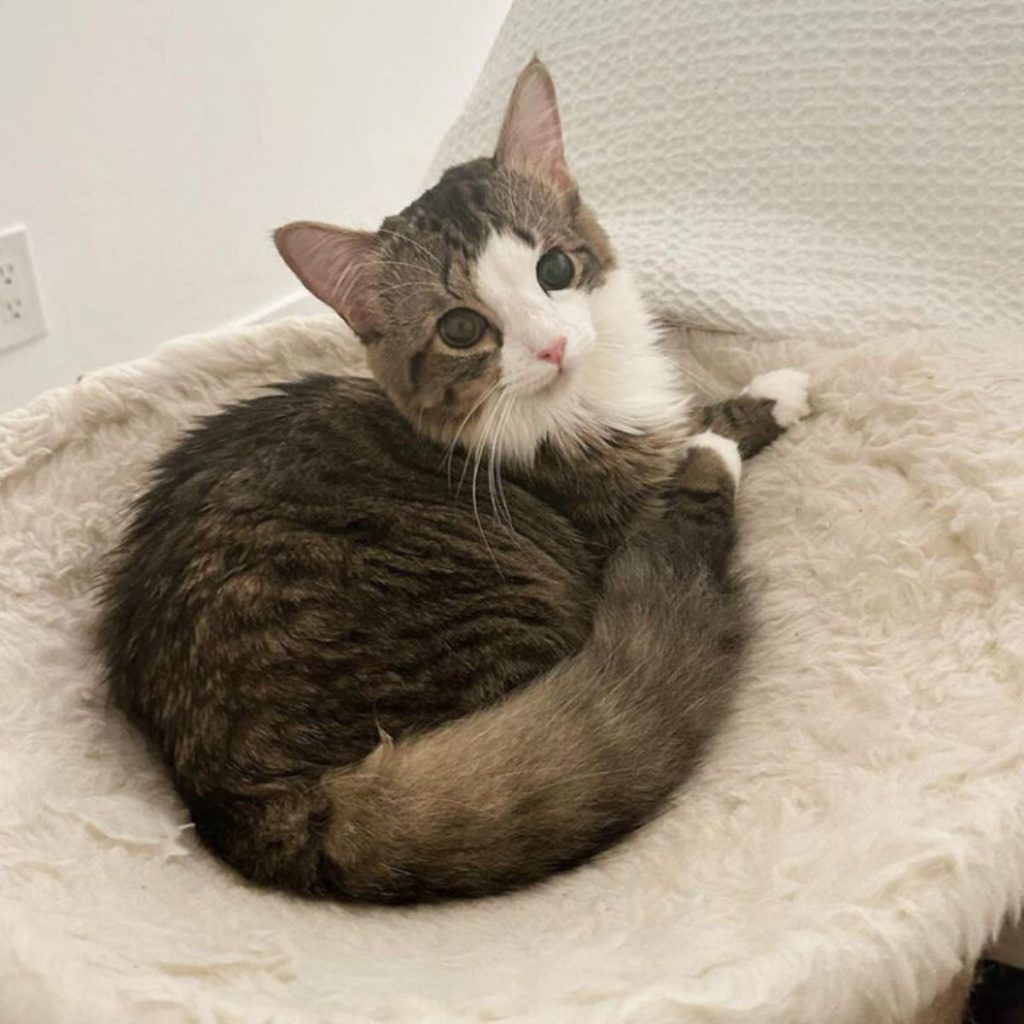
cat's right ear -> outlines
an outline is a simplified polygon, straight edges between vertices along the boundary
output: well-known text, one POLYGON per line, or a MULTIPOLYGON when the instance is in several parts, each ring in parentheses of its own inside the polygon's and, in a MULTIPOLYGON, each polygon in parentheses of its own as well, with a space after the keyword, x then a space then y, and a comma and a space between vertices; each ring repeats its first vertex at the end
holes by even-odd
POLYGON ((365 340, 376 332, 373 276, 371 272, 377 237, 375 233, 350 230, 316 222, 294 222, 279 228, 274 234, 275 245, 283 259, 310 292, 337 311, 358 336, 365 340))
POLYGON ((574 181, 565 157, 561 123, 553 80, 545 67, 536 57, 519 75, 505 113, 495 157, 499 163, 528 175, 537 177, 562 190, 574 189, 574 181))

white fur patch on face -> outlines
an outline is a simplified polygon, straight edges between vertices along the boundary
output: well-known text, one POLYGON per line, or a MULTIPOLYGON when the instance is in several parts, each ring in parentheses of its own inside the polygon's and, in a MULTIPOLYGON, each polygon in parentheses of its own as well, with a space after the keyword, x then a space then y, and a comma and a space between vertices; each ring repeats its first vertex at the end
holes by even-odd
POLYGON ((807 373, 791 368, 786 368, 768 372, 755 377, 743 393, 752 397, 771 400, 775 403, 772 409, 773 418, 780 427, 787 428, 810 413, 810 407, 808 399, 809 377, 807 373))
POLYGON ((502 337, 500 385, 466 435, 472 445, 493 450, 500 459, 528 464, 540 444, 548 439, 570 450, 617 432, 633 434, 679 426, 689 406, 669 357, 662 352, 646 309, 628 274, 619 267, 609 272, 604 283, 590 291, 573 287, 546 293, 537 280, 536 265, 545 250, 508 233, 492 233, 474 267, 473 280, 478 298, 486 305, 502 337), (541 357, 543 352, 564 338, 565 350, 561 365, 541 357))
POLYGON ((496 315, 503 338, 502 369, 504 385, 514 394, 525 396, 549 386, 562 374, 571 373, 594 347, 595 333, 588 308, 586 293, 572 287, 547 294, 538 282, 536 268, 543 251, 516 236, 504 233, 492 233, 476 264, 473 279, 478 296, 496 315), (566 342, 561 366, 542 358, 542 354, 562 339, 566 342))
POLYGON ((713 450, 718 456, 732 478, 735 486, 739 485, 742 463, 737 442, 711 431, 705 431, 690 437, 686 443, 687 447, 699 447, 713 450))

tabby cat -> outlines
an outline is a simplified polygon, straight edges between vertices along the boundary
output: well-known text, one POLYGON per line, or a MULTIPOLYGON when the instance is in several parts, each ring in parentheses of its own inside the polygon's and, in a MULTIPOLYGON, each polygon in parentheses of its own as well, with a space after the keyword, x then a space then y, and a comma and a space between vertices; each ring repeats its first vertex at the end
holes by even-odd
POLYGON ((251 880, 306 894, 387 902, 478 896, 522 886, 587 858, 653 817, 694 769, 730 703, 748 619, 730 563, 739 465, 807 411, 805 375, 786 369, 758 377, 743 396, 697 409, 682 391, 642 301, 591 211, 582 202, 565 160, 553 83, 536 61, 517 79, 494 155, 448 169, 438 184, 372 234, 308 222, 289 224, 275 234, 280 254, 308 288, 338 312, 363 342, 374 380, 310 376, 206 418, 159 461, 103 581, 100 642, 114 698, 157 746, 206 846, 251 880))

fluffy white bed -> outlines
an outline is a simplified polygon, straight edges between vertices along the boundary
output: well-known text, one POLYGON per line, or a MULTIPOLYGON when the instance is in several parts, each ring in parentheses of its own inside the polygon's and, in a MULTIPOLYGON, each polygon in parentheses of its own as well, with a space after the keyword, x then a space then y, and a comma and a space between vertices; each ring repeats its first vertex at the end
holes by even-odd
MULTIPOLYGON (((962 25, 940 10, 924 25, 925 3, 779 2, 760 20, 746 3, 622 5, 518 2, 445 156, 490 139, 501 100, 522 57, 539 46, 563 88, 571 156, 652 295, 705 322, 787 334, 770 340, 689 330, 673 340, 689 378, 710 398, 730 392, 764 369, 792 364, 812 372, 815 414, 749 466, 742 488, 743 558, 758 588, 762 627, 738 708, 704 770, 663 819, 598 862, 517 896, 438 908, 387 910, 311 904, 250 889, 197 848, 181 808, 143 746, 106 705, 89 647, 90 583, 149 462, 199 413, 305 371, 360 372, 360 350, 339 323, 320 318, 177 340, 143 361, 102 371, 0 419, 0 1013, 3 1024, 178 1024, 350 1024, 773 1022, 867 1024, 908 1019, 975 957, 1024 896, 1024 338, 1021 291, 1024 201, 1005 172, 1024 144, 997 138, 1007 107, 991 71, 1024 36, 1018 5, 963 4, 962 25), (825 132, 823 76, 846 42, 846 93, 871 100, 833 109, 833 146, 878 115, 870 66, 891 95, 912 87, 921 103, 893 109, 925 180, 938 181, 945 165, 925 143, 943 124, 927 101, 950 87, 918 66, 955 64, 972 38, 997 55, 971 79, 953 76, 960 97, 996 114, 981 127, 995 154, 973 180, 990 223, 1019 230, 990 249, 960 207, 924 187, 874 220, 904 219, 885 246, 858 217, 875 203, 850 173, 828 192, 829 160, 817 164, 809 204, 794 214, 804 182, 785 192, 776 149, 754 131, 729 86, 759 67, 743 95, 825 132), (700 183, 678 152, 657 157, 686 115, 653 103, 658 73, 718 140, 695 129, 690 156, 708 170, 700 183), (942 276, 939 230, 914 229, 929 202, 947 211, 963 272, 942 276), (758 137, 771 188, 730 206, 727 173, 749 167, 758 137), (651 102, 615 105, 611 99, 635 87, 651 102), (958 324, 940 331, 896 332, 910 323, 958 324), (887 60, 903 40, 906 72, 887 60), (758 63, 769 51, 797 57, 758 63), (646 118, 643 145, 631 123, 646 118)), ((885 168, 899 167, 896 132, 885 168)))
POLYGON ((901 1018, 926 1000, 980 949, 1021 895, 1024 872, 1024 734, 1020 722, 1024 683, 1024 352, 1022 335, 921 334, 850 348, 689 335, 682 361, 721 394, 768 367, 794 363, 814 374, 816 414, 750 466, 742 488, 743 557, 759 585, 763 629, 738 710, 703 774, 664 819, 599 862, 521 895, 468 905, 404 911, 314 905, 249 889, 199 850, 167 783, 140 744, 106 707, 89 651, 90 579, 148 462, 193 417, 276 379, 315 369, 346 372, 360 366, 358 347, 330 320, 313 319, 169 343, 151 358, 97 374, 3 419, 0 429, 0 728, 0 920, 0 1020, 7 1022, 259 1022, 645 1021, 872 1022, 901 1018))

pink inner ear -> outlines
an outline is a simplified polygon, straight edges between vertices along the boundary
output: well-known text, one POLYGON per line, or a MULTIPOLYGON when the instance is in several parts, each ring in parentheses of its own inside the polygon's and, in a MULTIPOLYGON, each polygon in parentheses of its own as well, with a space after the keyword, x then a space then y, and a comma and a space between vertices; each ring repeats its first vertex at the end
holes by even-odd
POLYGON ((535 60, 521 72, 508 105, 496 153, 498 161, 519 171, 548 181, 559 188, 571 188, 574 183, 565 158, 561 124, 553 81, 543 64, 535 60))
POLYGON ((276 246, 285 261, 302 282, 314 295, 337 311, 358 335, 366 335, 374 330, 374 285, 371 267, 377 237, 374 233, 354 231, 314 222, 296 222, 278 229, 274 236, 276 246))

